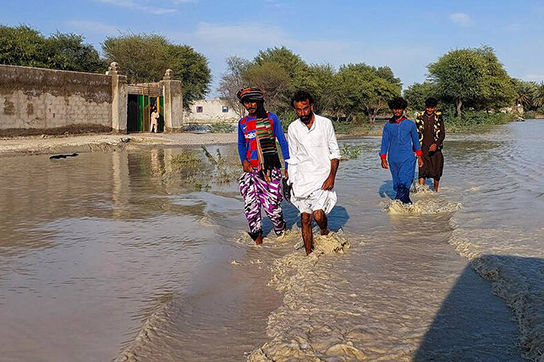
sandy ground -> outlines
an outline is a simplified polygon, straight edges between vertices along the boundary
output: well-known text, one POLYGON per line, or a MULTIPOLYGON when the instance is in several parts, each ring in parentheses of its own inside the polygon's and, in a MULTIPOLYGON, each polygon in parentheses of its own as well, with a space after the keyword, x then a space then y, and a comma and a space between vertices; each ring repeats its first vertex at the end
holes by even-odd
POLYGON ((236 134, 232 133, 227 134, 213 133, 206 134, 184 133, 165 133, 161 134, 140 133, 136 134, 99 134, 56 136, 35 136, 6 138, 0 139, 0 156, 19 154, 23 153, 34 154, 64 153, 98 151, 143 148, 155 145, 168 146, 177 146, 211 144, 223 144, 234 143, 238 140, 236 134))

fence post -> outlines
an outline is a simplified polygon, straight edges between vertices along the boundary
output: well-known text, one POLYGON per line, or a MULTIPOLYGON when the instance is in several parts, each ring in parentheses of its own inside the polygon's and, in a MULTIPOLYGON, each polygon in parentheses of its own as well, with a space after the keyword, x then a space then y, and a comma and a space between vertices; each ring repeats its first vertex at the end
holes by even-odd
POLYGON ((116 133, 127 133, 128 98, 127 89, 127 77, 118 73, 118 65, 116 62, 112 62, 109 67, 108 72, 112 79, 112 130, 116 133))
POLYGON ((169 68, 165 73, 163 80, 160 81, 163 91, 164 105, 164 132, 172 132, 181 131, 183 124, 183 98, 181 85, 182 85, 181 81, 172 79, 173 75, 173 71, 169 68))

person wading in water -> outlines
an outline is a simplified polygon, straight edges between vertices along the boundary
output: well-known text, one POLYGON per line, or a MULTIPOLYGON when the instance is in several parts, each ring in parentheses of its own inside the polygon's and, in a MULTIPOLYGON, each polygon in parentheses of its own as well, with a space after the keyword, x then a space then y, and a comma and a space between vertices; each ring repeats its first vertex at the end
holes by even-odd
POLYGON ((434 181, 434 191, 438 193, 440 180, 443 172, 444 158, 442 152, 443 142, 445 138, 445 130, 441 112, 437 112, 438 101, 434 98, 428 98, 425 102, 425 112, 416 118, 416 123, 422 150, 423 166, 418 169, 419 185, 425 184, 425 178, 432 178, 434 181))
POLYGON ((401 97, 396 97, 389 102, 389 106, 393 114, 392 118, 384 126, 380 154, 382 168, 386 169, 389 168, 393 179, 393 188, 396 193, 395 199, 407 204, 411 204, 412 202, 409 197, 410 188, 414 178, 415 171, 416 153, 419 167, 423 166, 422 154, 417 131, 415 124, 404 116, 404 112, 407 107, 407 102, 401 97))
POLYGON ((288 130, 289 149, 290 155, 289 163, 290 181, 292 185, 291 196, 291 202, 301 212, 302 236, 306 253, 310 254, 313 249, 312 216, 320 228, 322 236, 329 234, 327 215, 332 209, 336 203, 337 199, 336 193, 333 189, 340 158, 340 154, 333 126, 330 119, 314 114, 313 110, 314 104, 313 98, 308 92, 300 91, 293 96, 291 104, 299 118, 290 124, 288 130))
MULTIPOLYGON (((286 227, 281 206, 282 197, 281 190, 282 180, 281 165, 276 146, 276 138, 279 142, 284 160, 289 161, 289 153, 288 144, 279 118, 274 114, 266 111, 264 107, 264 95, 261 89, 253 87, 240 90, 237 94, 239 100, 248 112, 248 115, 240 119, 238 123, 238 150, 244 173, 239 180, 240 193, 244 199, 244 208, 249 227, 249 235, 258 245, 262 244, 263 238, 261 212, 262 207, 272 222, 276 235, 281 235, 286 227)), ((285 175, 288 176, 286 163, 285 168, 285 175)))

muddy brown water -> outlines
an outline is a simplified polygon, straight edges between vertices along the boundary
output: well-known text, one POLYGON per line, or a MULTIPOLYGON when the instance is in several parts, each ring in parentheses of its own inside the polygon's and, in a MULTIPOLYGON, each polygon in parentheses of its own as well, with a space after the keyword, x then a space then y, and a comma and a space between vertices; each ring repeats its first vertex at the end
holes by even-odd
MULTIPOLYGON (((307 258, 295 248, 299 240, 296 210, 285 204, 285 215, 292 232, 281 241, 269 234, 263 247, 254 247, 244 233, 243 205, 235 183, 185 182, 171 162, 183 150, 174 148, 126 152, 94 152, 60 160, 49 160, 48 155, 1 157, 0 183, 0 361, 215 360, 355 360, 517 360, 540 357, 543 351, 544 240, 544 183, 544 121, 530 121, 506 125, 481 135, 448 136, 444 150, 446 165, 440 194, 422 190, 412 195, 416 205, 406 209, 391 202, 390 172, 378 168, 379 138, 341 141, 363 147, 360 157, 341 163, 336 185, 339 201, 330 216, 330 227, 351 246, 346 251, 307 258)), ((220 146, 221 154, 237 163, 235 146, 220 146)))

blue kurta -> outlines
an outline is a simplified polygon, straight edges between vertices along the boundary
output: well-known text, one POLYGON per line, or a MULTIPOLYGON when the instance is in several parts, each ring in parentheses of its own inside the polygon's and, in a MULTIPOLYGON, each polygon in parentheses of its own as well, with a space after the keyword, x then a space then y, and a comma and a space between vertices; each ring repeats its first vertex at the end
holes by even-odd
POLYGON ((383 130, 380 157, 387 155, 389 166, 393 180, 393 188, 397 193, 396 198, 406 203, 411 203, 409 196, 409 189, 415 176, 415 165, 416 159, 414 152, 421 152, 417 129, 415 123, 408 119, 404 119, 399 122, 391 122, 386 123, 383 130))

